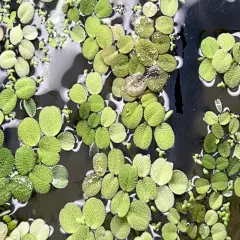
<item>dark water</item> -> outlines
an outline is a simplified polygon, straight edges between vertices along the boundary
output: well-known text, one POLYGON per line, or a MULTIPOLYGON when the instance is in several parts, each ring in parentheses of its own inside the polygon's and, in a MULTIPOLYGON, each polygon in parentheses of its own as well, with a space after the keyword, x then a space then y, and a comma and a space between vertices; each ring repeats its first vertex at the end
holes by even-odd
MULTIPOLYGON (((239 97, 231 97, 226 90, 215 87, 209 88, 204 87, 198 78, 198 50, 202 37, 208 35, 214 36, 220 31, 233 31, 240 30, 240 1, 229 3, 222 0, 202 0, 190 8, 186 16, 185 26, 181 32, 181 38, 177 42, 177 54, 184 57, 184 67, 178 72, 176 72, 167 85, 166 90, 170 99, 170 108, 176 111, 169 121, 175 131, 176 137, 175 147, 168 152, 168 159, 174 163, 176 169, 184 170, 191 178, 195 173, 195 166, 192 158, 192 154, 200 152, 202 145, 202 141, 207 132, 206 126, 202 119, 205 111, 210 110, 215 111, 214 101, 218 98, 222 101, 224 107, 228 106, 233 112, 238 113, 240 108, 240 104, 239 97)), ((51 238, 53 240, 65 239, 65 236, 60 233, 59 228, 58 214, 63 207, 67 202, 74 201, 82 198, 81 184, 87 171, 92 169, 92 161, 89 157, 89 148, 82 144, 80 152, 61 152, 61 157, 60 164, 63 164, 68 170, 70 174, 70 179, 69 184, 65 189, 59 190, 53 188, 48 195, 35 194, 31 199, 26 207, 18 210, 16 216, 23 221, 29 218, 43 218, 48 224, 53 226, 55 230, 51 238)), ((75 58, 73 66, 66 72, 62 80, 63 86, 69 88, 77 81, 77 77, 85 69, 89 67, 87 61, 80 55, 75 58)), ((38 106, 55 105, 61 108, 65 106, 58 92, 51 92, 42 96, 34 96, 38 106)), ((234 199, 231 224, 229 228, 232 239, 235 240, 240 239, 238 231, 240 221, 238 216, 240 203, 239 199, 234 199)), ((14 151, 19 145, 16 135, 16 129, 6 129, 7 134, 6 145, 11 147, 14 151)), ((74 111, 71 117, 71 125, 78 121, 78 117, 76 105, 69 103, 68 107, 74 111)), ((106 80, 106 87, 104 90, 104 97, 109 92, 111 83, 113 78, 106 80)), ((21 118, 25 115, 21 111, 17 111, 17 118, 21 118)), ((57 1, 48 5, 50 9, 54 9, 57 1)), ((58 66, 55 67, 57 72, 58 66)))

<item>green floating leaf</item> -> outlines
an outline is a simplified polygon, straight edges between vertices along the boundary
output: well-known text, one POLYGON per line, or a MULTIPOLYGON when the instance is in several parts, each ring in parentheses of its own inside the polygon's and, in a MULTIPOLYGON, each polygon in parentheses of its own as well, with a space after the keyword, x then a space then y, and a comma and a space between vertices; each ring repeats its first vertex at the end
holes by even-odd
MULTIPOLYGON (((155 28, 160 32, 164 34, 168 35, 172 33, 174 29, 174 22, 172 18, 167 16, 161 16, 157 18, 155 24, 155 28)), ((170 0, 172 1, 174 0, 170 0)))
POLYGON ((90 107, 92 112, 101 112, 104 108, 104 99, 99 95, 93 94, 95 95, 91 95, 88 100, 89 104, 90 102, 90 107))
POLYGON ((117 51, 115 46, 111 46, 104 48, 101 52, 102 54, 101 55, 103 60, 105 64, 109 66, 112 65, 113 60, 118 56, 118 51, 117 51))
POLYGON ((237 63, 240 63, 240 43, 238 42, 236 43, 235 43, 233 47, 232 52, 234 59, 237 63))
POLYGON ((6 88, 8 89, 4 89, 0 94, 0 107, 4 114, 9 114, 15 109, 17 102, 17 97, 14 90, 10 88, 6 88))
POLYGON ((212 210, 208 210, 206 213, 205 218, 205 222, 210 226, 211 226, 217 223, 218 219, 218 215, 216 211, 212 210))
POLYGON ((199 178, 197 179, 196 179, 195 183, 195 187, 198 194, 205 194, 209 191, 210 187, 210 184, 208 180, 203 178, 199 178))
POLYGON ((104 176, 107 170, 108 164, 108 159, 105 153, 99 153, 95 154, 95 155, 93 159, 93 168, 95 172, 98 176, 104 176))
POLYGON ((209 200, 209 205, 212 210, 216 210, 220 208, 222 205, 223 201, 223 197, 220 193, 216 192, 214 192, 210 195, 209 200))
POLYGON ((113 150, 112 148, 108 154, 108 168, 110 172, 116 175, 118 175, 121 169, 123 168, 124 164, 125 161, 123 152, 119 149, 117 149, 113 148, 113 150))
POLYGON ((216 76, 216 74, 217 74, 215 69, 213 68, 212 64, 212 60, 208 58, 201 62, 201 63, 199 67, 199 76, 204 80, 207 82, 209 82, 213 81, 216 76))
POLYGON ((212 125, 212 130, 211 128, 212 132, 216 138, 220 139, 224 137, 224 130, 222 126, 218 123, 216 123, 212 125))
POLYGON ((93 12, 97 1, 95 0, 82 0, 80 3, 80 11, 85 15, 91 15, 93 12))
POLYGON ((7 237, 8 231, 8 227, 5 223, 1 222, 0 223, 0 227, 1 235, 0 235, 2 239, 5 239, 7 237))
POLYGON ((219 123, 222 125, 226 125, 230 122, 231 118, 231 116, 229 112, 230 111, 227 111, 225 112, 221 114, 220 113, 219 119, 219 123))
POLYGON ((170 73, 174 71, 175 70, 177 66, 177 62, 174 56, 173 56, 169 54, 162 54, 164 55, 159 55, 158 60, 157 62, 160 68, 165 71, 170 73))
POLYGON ((136 200, 131 203, 129 211, 127 215, 127 220, 129 224, 131 227, 132 228, 137 231, 143 231, 147 229, 151 218, 151 211, 147 204, 139 200, 136 200))
POLYGON ((24 39, 23 39, 19 45, 18 48, 20 55, 26 60, 31 60, 33 57, 35 53, 35 48, 32 42, 28 40, 24 39))
POLYGON ((93 240, 91 238, 90 230, 89 232, 89 227, 85 225, 79 225, 79 226, 76 232, 68 238, 66 239, 70 240, 85 239, 93 240))
POLYGON ((15 84, 15 88, 17 97, 21 99, 27 100, 29 99, 35 94, 36 90, 36 83, 32 78, 27 77, 18 79, 15 84))
POLYGON ((14 166, 14 157, 10 151, 9 149, 5 148, 0 148, 0 162, 1 166, 0 171, 0 178, 2 178, 8 175, 12 170, 14 166))
POLYGON ((208 110, 205 114, 203 119, 206 123, 210 125, 214 125, 214 124, 218 123, 218 116, 213 112, 209 111, 208 110))
POLYGON ((167 219, 172 223, 176 225, 180 220, 180 215, 176 209, 175 208, 171 208, 169 211, 168 216, 167 214, 167 219))
MULTIPOLYGON (((156 31, 156 33, 155 31, 151 37, 152 42, 156 45, 158 52, 158 54, 164 54, 168 52, 170 48, 170 39, 168 35, 163 34, 158 31, 156 31)), ((149 3, 151 3, 150 1, 149 3)))
POLYGON ((119 191, 114 197, 111 202, 110 209, 111 209, 111 213, 115 215, 116 215, 117 213, 118 217, 122 218, 126 216, 129 210, 130 206, 130 199, 128 193, 121 191, 119 191))
POLYGON ((137 74, 137 73, 140 74, 144 74, 145 72, 145 67, 140 61, 137 56, 133 56, 129 61, 128 66, 128 70, 130 75, 137 74))
POLYGON ((121 119, 123 124, 129 129, 134 129, 138 126, 142 119, 143 114, 143 110, 142 106, 135 101, 136 102, 130 103, 128 103, 124 105, 121 115, 121 119))
POLYGON ((162 124, 156 127, 154 133, 155 140, 158 146, 161 150, 167 150, 173 147, 175 142, 175 136, 172 127, 167 123, 162 123, 162 124))
MULTIPOLYGON (((0 204, 1 206, 8 202, 10 199, 12 195, 11 190, 11 186, 9 180, 6 178, 0 178, 0 204)), ((1 225, 1 221, 0 223, 1 225)))
POLYGON ((106 229, 102 226, 98 228, 95 233, 95 239, 98 240, 113 240, 113 235, 111 231, 109 230, 104 230, 106 229))
POLYGON ((229 33, 223 33, 219 35, 217 39, 217 41, 219 45, 222 49, 224 49, 228 51, 232 49, 235 43, 235 39, 233 35, 229 33))
POLYGON ((32 41, 36 39, 38 35, 38 31, 36 27, 31 25, 27 25, 23 27, 23 34, 24 38, 30 41, 32 41))
POLYGON ((58 165, 54 166, 51 170, 53 175, 53 179, 52 184, 55 188, 61 189, 65 188, 68 184, 69 180, 67 179, 69 179, 69 175, 68 171, 64 166, 60 165, 58 165))
POLYGON ((27 117, 22 120, 18 127, 18 136, 23 143, 29 146, 33 146, 37 145, 40 139, 41 133, 40 127, 38 123, 35 119, 27 117))
POLYGON ((164 240, 176 240, 178 236, 177 234, 177 230, 176 226, 172 223, 166 223, 162 228, 162 236, 164 240))
POLYGON ((160 186, 162 186, 166 184, 171 180, 173 173, 173 165, 172 163, 167 161, 167 160, 163 158, 159 158, 153 162, 151 169, 151 173, 150 173, 153 180, 160 186))
POLYGON ((111 231, 116 238, 121 240, 122 239, 126 239, 128 236, 130 232, 131 228, 126 218, 125 217, 121 218, 116 215, 112 218, 110 226, 111 230, 111 231))
POLYGON ((144 111, 144 118, 149 125, 153 127, 155 127, 161 123, 164 119, 165 115, 165 109, 162 105, 162 104, 158 102, 155 102, 151 103, 147 106, 146 107, 144 111))
POLYGON ((101 117, 101 122, 102 126, 106 127, 110 127, 115 121, 117 117, 117 116, 116 112, 110 107, 105 107, 102 112, 101 117))
POLYGON ((0 67, 4 69, 9 69, 13 67, 15 65, 16 61, 16 56, 15 52, 14 52, 11 50, 7 50, 3 52, 2 52, 0 56, 0 67))
POLYGON ((127 55, 121 54, 117 54, 119 55, 116 55, 113 59, 111 64, 112 72, 116 77, 124 77, 128 75, 128 65, 129 59, 127 55))
POLYGON ((99 47, 96 40, 92 37, 91 37, 89 38, 88 38, 84 41, 82 49, 83 55, 86 59, 90 61, 94 60, 94 58, 99 51, 99 47))
POLYGON ((34 11, 35 11, 33 6, 31 2, 23 2, 19 7, 17 11, 17 15, 20 20, 22 24, 26 24, 28 23, 32 20, 34 15, 34 11))
POLYGON ((137 56, 142 64, 145 66, 149 66, 153 65, 154 61, 157 59, 158 55, 157 48, 156 50, 155 44, 154 44, 150 41, 146 39, 141 39, 137 42, 136 46, 136 50, 137 56))
MULTIPOLYGON (((75 25, 72 30, 70 34, 71 37, 74 42, 79 43, 83 42, 85 40, 86 36, 86 34, 83 28, 79 25, 75 25)), ((69 12, 71 10, 70 8, 69 12)))
POLYGON ((230 67, 232 62, 232 58, 231 54, 226 51, 227 50, 221 49, 217 51, 213 57, 212 64, 214 69, 219 73, 225 73, 230 67))
POLYGON ((116 194, 118 190, 119 186, 118 182, 118 178, 113 175, 115 174, 110 173, 105 176, 104 177, 102 181, 101 194, 103 198, 108 199, 112 199, 116 194))
POLYGON ((96 130, 95 138, 95 142, 98 148, 101 149, 105 149, 109 147, 110 143, 110 135, 108 130, 106 129, 108 128, 100 127, 96 130))
POLYGON ((15 165, 18 171, 21 175, 25 175, 31 171, 32 171, 36 163, 36 158, 35 153, 30 147, 26 146, 22 146, 16 150, 15 157, 15 165))
POLYGON ((21 77, 27 77, 25 76, 29 75, 30 69, 30 67, 27 61, 21 57, 18 57, 16 62, 15 65, 15 70, 18 76, 21 77))
POLYGON ((152 141, 152 130, 150 126, 145 123, 141 123, 136 129, 133 136, 133 140, 135 145, 139 148, 145 150, 143 149, 148 149, 152 141))
POLYGON ((12 178, 11 190, 14 197, 15 198, 19 201, 21 202, 25 202, 29 200, 32 194, 33 186, 32 182, 31 181, 28 177, 24 176, 22 176, 16 175, 16 176, 12 178))
POLYGON ((238 86, 240 82, 239 77, 240 79, 240 66, 238 64, 234 63, 233 63, 229 69, 229 70, 225 72, 224 77, 224 81, 227 86, 227 87, 232 88, 234 88, 238 86))
POLYGON ((217 51, 219 50, 219 46, 217 40, 215 38, 211 37, 208 37, 204 39, 201 43, 201 48, 200 46, 202 54, 208 58, 212 59, 217 51))
POLYGON ((178 0, 161 0, 160 7, 160 9, 163 15, 170 16, 168 17, 173 17, 176 13, 178 9, 178 0))
POLYGON ((240 177, 237 177, 234 182, 234 191, 237 197, 240 197, 240 177))
POLYGON ((27 233, 23 235, 22 240, 36 240, 36 239, 35 235, 34 235, 30 233, 27 233))
POLYGON ((212 156, 208 154, 204 154, 202 158, 202 164, 204 168, 211 170, 215 169, 216 164, 215 160, 212 156))
POLYGON ((29 117, 34 117, 36 114, 36 107, 37 109, 35 101, 31 98, 27 100, 24 100, 23 102, 24 108, 29 117))
POLYGON ((234 158, 229 158, 229 167, 227 168, 227 172, 229 176, 235 175, 238 171, 239 173, 240 167, 240 162, 238 158, 236 157, 232 157, 234 158))
POLYGON ((205 152, 209 153, 213 153, 217 150, 217 146, 216 142, 217 140, 215 136, 214 137, 213 133, 210 133, 205 137, 204 142, 204 148, 205 152))
POLYGON ((13 27, 10 31, 10 42, 14 45, 16 45, 22 41, 23 37, 23 32, 20 26, 17 26, 13 27))
POLYGON ((114 36, 114 40, 119 40, 120 37, 125 35, 125 31, 122 25, 123 24, 114 24, 112 28, 113 36, 114 36))
POLYGON ((62 127, 62 120, 61 113, 60 109, 54 106, 47 106, 42 109, 39 115, 39 124, 43 133, 48 136, 56 136, 60 131, 62 127))
POLYGON ((87 75, 86 84, 86 86, 88 90, 89 93, 92 94, 98 94, 102 91, 103 87, 103 80, 100 74, 96 72, 92 72, 87 75))
POLYGON ((105 18, 109 17, 112 13, 113 10, 111 4, 110 5, 109 0, 99 0, 96 5, 94 11, 97 17, 101 18, 105 18))
POLYGON ((89 117, 87 123, 88 121, 88 125, 90 128, 94 128, 98 127, 99 123, 100 125, 101 118, 99 114, 97 113, 91 113, 89 117))
POLYGON ((79 114, 80 118, 85 120, 88 119, 89 116, 91 111, 91 107, 89 102, 82 102, 84 103, 80 104, 79 110, 79 114))
POLYGON ((87 93, 83 86, 80 84, 74 84, 70 90, 69 93, 70 99, 75 103, 80 104, 86 101, 87 99, 87 93))
POLYGON ((99 51, 96 55, 94 59, 93 66, 94 71, 100 74, 104 74, 107 73, 107 72, 109 68, 105 63, 103 60, 102 55, 102 51, 103 50, 99 51))
POLYGON ((213 240, 222 240, 226 239, 227 235, 226 227, 221 223, 217 223, 213 225, 211 229, 211 232, 213 240))
POLYGON ((100 178, 97 174, 93 173, 87 175, 84 180, 82 185, 82 189, 86 197, 91 197, 95 196, 100 192, 101 188, 101 182, 100 178))
POLYGON ((218 159, 217 157, 216 164, 216 168, 221 171, 222 171, 228 168, 229 164, 229 162, 227 158, 223 157, 219 157, 218 159))
POLYGON ((4 133, 1 129, 0 132, 0 147, 2 147, 4 143, 5 137, 4 133))
POLYGON ((230 121, 228 128, 230 134, 232 134, 232 135, 236 133, 237 132, 238 132, 240 124, 239 120, 236 118, 232 118, 230 121))
POLYGON ((64 231, 68 233, 73 233, 77 231, 81 223, 83 217, 82 214, 81 210, 77 204, 73 203, 67 203, 64 207, 60 212, 59 217, 60 224, 64 231))
POLYGON ((226 141, 222 142, 218 145, 218 150, 219 154, 223 157, 229 157, 231 152, 231 147, 230 143, 229 143, 226 141))
POLYGON ((61 151, 61 145, 60 141, 56 138, 51 136, 45 136, 43 137, 42 137, 39 143, 38 154, 38 159, 44 164, 48 166, 53 166, 57 164, 59 162, 60 158, 59 152, 61 151))
POLYGON ((154 200, 156 197, 157 193, 156 189, 156 185, 152 178, 148 177, 145 177, 141 180, 139 180, 136 186, 136 191, 138 198, 142 201, 146 203, 150 201, 150 200, 154 200))
POLYGON ((142 10, 144 15, 147 17, 151 17, 155 16, 158 10, 158 9, 157 5, 151 2, 146 2, 143 6, 142 10))
POLYGON ((212 188, 218 191, 222 191, 226 189, 228 185, 228 178, 226 174, 222 172, 218 172, 214 173, 211 177, 211 182, 212 188))
POLYGON ((158 187, 157 192, 157 196, 155 200, 155 203, 157 208, 160 212, 164 213, 168 211, 169 211, 169 209, 173 207, 175 200, 174 195, 168 186, 165 185, 163 186, 158 187))
POLYGON ((66 151, 69 151, 73 149, 75 144, 75 139, 72 133, 67 131, 60 133, 57 138, 60 142, 61 144, 61 148, 66 151))
POLYGON ((50 183, 51 184, 53 180, 53 175, 51 170, 47 167, 43 165, 36 165, 34 169, 30 174, 29 177, 33 184, 33 187, 35 191, 41 194, 45 194, 49 192, 51 187, 50 183), (44 177, 44 178, 42 177, 43 175, 44 177))
POLYGON ((173 173, 172 177, 168 184, 173 193, 177 195, 181 195, 185 193, 188 187, 188 179, 186 175, 182 171, 178 170, 174 170, 173 173))
POLYGON ((187 233, 188 237, 192 239, 195 239, 197 235, 198 227, 196 224, 192 223, 188 226, 187 233))
POLYGON ((98 44, 100 48, 105 49, 103 48, 108 47, 112 45, 113 41, 113 34, 111 29, 106 25, 99 25, 96 30, 95 35, 96 33, 96 38, 97 44, 98 44))
POLYGON ((139 38, 143 38, 147 39, 151 37, 154 32, 154 29, 153 22, 150 18, 144 17, 139 17, 138 22, 137 20, 134 26, 134 30, 137 36, 141 37, 139 38))
POLYGON ((151 160, 149 156, 147 155, 138 154, 136 155, 135 156, 133 160, 133 166, 137 168, 137 172, 139 177, 145 177, 149 174, 151 167, 151 160))
POLYGON ((85 24, 85 29, 87 33, 89 36, 90 37, 95 37, 96 35, 96 30, 100 24, 100 22, 99 18, 93 15, 94 16, 90 16, 86 19, 85 24))
POLYGON ((110 138, 112 142, 116 143, 120 143, 122 142, 126 139, 127 135, 126 130, 123 124, 119 123, 115 123, 111 125, 109 129, 110 138))
POLYGON ((117 43, 117 47, 118 47, 120 53, 126 54, 132 51, 134 47, 135 43, 132 37, 128 35, 124 36, 121 36, 118 41, 117 43))
POLYGON ((96 229, 100 227, 103 223, 105 219, 105 216, 106 214, 104 205, 102 201, 98 199, 93 197, 94 198, 89 198, 85 203, 83 207, 83 215, 85 219, 86 225, 92 228, 92 229, 96 229))
POLYGON ((120 187, 124 191, 130 192, 134 190, 136 186, 138 178, 137 173, 137 168, 135 167, 133 167, 129 164, 124 164, 121 168, 119 172, 118 178, 120 187))

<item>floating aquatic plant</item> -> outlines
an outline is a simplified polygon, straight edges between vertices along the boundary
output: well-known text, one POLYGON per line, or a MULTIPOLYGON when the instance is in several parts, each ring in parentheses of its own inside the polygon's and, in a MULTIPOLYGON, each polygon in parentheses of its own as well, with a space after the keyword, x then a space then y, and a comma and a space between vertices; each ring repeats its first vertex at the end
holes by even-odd
POLYGON ((204 81, 208 82, 212 82, 219 74, 223 81, 217 85, 220 87, 226 87, 230 89, 233 89, 239 86, 239 81, 240 69, 238 63, 239 63, 238 58, 238 49, 239 43, 236 42, 234 35, 227 33, 221 33, 216 40, 214 37, 208 37, 202 40, 200 48, 202 53, 203 57, 198 59, 202 62, 199 67, 199 75, 204 81))

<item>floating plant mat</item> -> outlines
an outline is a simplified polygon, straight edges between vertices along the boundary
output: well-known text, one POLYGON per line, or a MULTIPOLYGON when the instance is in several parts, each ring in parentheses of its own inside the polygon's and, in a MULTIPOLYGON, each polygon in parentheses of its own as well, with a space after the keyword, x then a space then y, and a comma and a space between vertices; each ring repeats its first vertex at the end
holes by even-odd
MULTIPOLYGON (((174 96, 176 69, 180 67, 181 59, 173 58, 181 52, 174 45, 182 42, 179 38, 176 42, 172 34, 174 25, 172 19, 182 3, 174 0, 161 2, 161 13, 157 2, 142 3, 143 9, 135 5, 134 9, 143 17, 135 19, 133 26, 140 40, 136 41, 136 36, 123 31, 121 25, 109 27, 105 17, 112 16, 112 7, 108 1, 70 1, 63 7, 57 4, 56 9, 67 14, 60 25, 53 16, 50 21, 44 9, 55 8, 56 1, 40 1, 38 11, 39 19, 34 19, 33 24, 39 31, 36 39, 36 29, 31 26, 32 7, 22 6, 16 17, 18 23, 11 26, 15 14, 4 19, 9 28, 15 28, 9 36, 13 49, 8 44, 7 60, 3 55, 2 67, 7 68, 11 65, 16 72, 7 71, 13 84, 8 86, 1 99, 3 126, 5 138, 4 147, 14 146, 10 149, 15 153, 19 147, 18 134, 22 143, 30 147, 22 147, 25 151, 35 145, 33 150, 38 157, 36 169, 32 169, 31 161, 22 169, 21 158, 14 158, 19 170, 35 184, 35 191, 41 193, 50 192, 45 195, 34 193, 25 207, 18 210, 15 214, 21 219, 27 220, 26 216, 42 217, 50 224, 54 225, 55 231, 51 239, 68 238, 60 232, 58 215, 60 212, 60 223, 63 229, 75 238, 92 239, 94 235, 96 239, 112 239, 113 235, 121 239, 126 237, 132 227, 129 239, 152 239, 152 229, 165 239, 194 238, 196 232, 204 238, 210 234, 215 239, 222 239, 226 234, 226 229, 221 223, 217 223, 215 210, 205 213, 202 205, 194 200, 190 191, 189 196, 184 192, 191 189, 186 175, 181 171, 190 168, 191 154, 196 151, 196 145, 192 148, 188 148, 187 141, 191 140, 193 145, 200 140, 199 136, 188 137, 183 141, 183 130, 187 136, 194 122, 194 118, 187 113, 194 108, 194 101, 184 101, 184 115, 174 113, 169 109, 178 110, 179 98, 176 109, 174 96), (205 225, 193 224, 186 226, 182 211, 186 208, 190 211, 195 223, 202 220, 204 215, 205 225), (82 198, 83 192, 88 197, 84 205, 80 202, 65 204, 82 198), (100 227, 104 220, 110 216, 110 226, 100 227), (39 68, 32 72, 36 63, 45 70, 42 77, 39 68), (151 214, 156 225, 148 228, 151 214), (33 130, 28 132, 24 130, 30 122, 33 130), (39 176, 42 170, 45 174, 44 182, 39 176), (159 195, 169 200, 167 206, 159 195), (112 213, 105 216, 105 211, 110 209, 112 213), (106 205, 109 199, 113 199, 111 205, 106 205), (168 217, 161 213, 169 210, 168 217), (60 91, 41 95, 52 90, 60 91), (180 147, 183 154, 176 154, 180 147), (85 176, 89 169, 95 169, 91 172, 85 176), (124 198, 123 205, 117 203, 124 198), (58 110, 63 118, 61 123, 58 110), (135 230, 141 232, 136 237, 135 230), (181 158, 187 153, 188 158, 181 158), (35 47, 35 55, 31 61, 35 47), (102 155, 94 155, 99 151, 102 155), (201 211, 201 217, 196 216, 201 211), (83 52, 81 56, 80 44, 83 52), (36 121, 29 121, 33 117, 36 121), (27 120, 20 123, 23 118, 27 120), (94 17, 89 16, 94 12, 94 17), (184 201, 179 196, 183 195, 184 201), (16 115, 12 114, 13 109, 16 115)), ((130 30, 129 11, 133 8, 127 2, 125 11, 120 7, 113 9, 124 16, 123 26, 130 30)), ((214 188, 220 191, 226 186, 226 175, 218 183, 218 175, 207 181, 212 181, 214 188)), ((210 188, 208 182, 200 179, 196 183, 197 191, 202 194, 210 188)), ((216 207, 221 197, 215 194, 211 199, 211 206, 216 207)), ((20 196, 15 189, 5 189, 10 198, 10 193, 20 196)), ((218 168, 223 169, 227 162, 221 159, 218 163, 218 168)), ((13 181, 11 172, 9 178, 15 185, 19 176, 13 181)), ((179 96, 179 86, 176 84, 176 96, 179 96)), ((227 203, 222 211, 229 212, 227 203)), ((186 98, 190 95, 186 94, 182 98, 186 98)), ((197 109, 205 110, 202 106, 197 109)))

